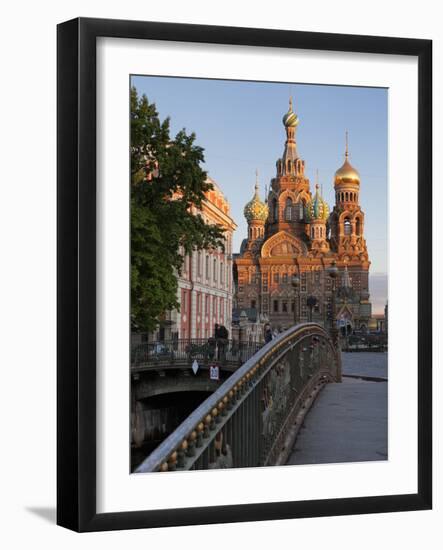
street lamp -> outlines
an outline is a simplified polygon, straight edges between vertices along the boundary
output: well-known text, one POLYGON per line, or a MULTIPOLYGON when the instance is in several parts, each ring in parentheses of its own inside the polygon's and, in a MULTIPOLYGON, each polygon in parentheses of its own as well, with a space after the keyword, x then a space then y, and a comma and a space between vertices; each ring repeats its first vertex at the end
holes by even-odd
POLYGON ((297 317, 297 301, 299 301, 300 297, 299 289, 300 283, 300 277, 296 274, 294 274, 291 280, 291 284, 294 289, 294 325, 296 325, 298 320, 297 317))

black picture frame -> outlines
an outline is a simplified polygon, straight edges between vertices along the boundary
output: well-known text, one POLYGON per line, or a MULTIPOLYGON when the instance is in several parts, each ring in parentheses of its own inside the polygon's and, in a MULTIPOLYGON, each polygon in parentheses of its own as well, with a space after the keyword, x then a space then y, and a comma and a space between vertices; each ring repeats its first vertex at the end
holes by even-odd
POLYGON ((150 22, 80 18, 58 24, 57 176, 58 184, 58 252, 57 403, 57 484, 57 524, 78 531, 93 531, 328 516, 431 509, 432 502, 432 218, 432 42, 428 40, 305 32, 150 22), (220 506, 97 514, 96 509, 96 227, 96 41, 98 37, 127 38, 237 45, 416 56, 418 60, 418 221, 418 490, 416 494, 220 506))

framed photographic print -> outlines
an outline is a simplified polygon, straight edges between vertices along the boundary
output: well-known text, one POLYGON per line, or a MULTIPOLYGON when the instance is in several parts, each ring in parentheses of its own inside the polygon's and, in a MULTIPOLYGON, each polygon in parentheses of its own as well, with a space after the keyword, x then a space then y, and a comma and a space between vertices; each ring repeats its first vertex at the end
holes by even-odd
POLYGON ((432 339, 431 251, 432 203, 432 42, 427 40, 79 18, 58 26, 58 524, 79 531, 89 531, 430 509, 432 503, 431 347, 432 339))

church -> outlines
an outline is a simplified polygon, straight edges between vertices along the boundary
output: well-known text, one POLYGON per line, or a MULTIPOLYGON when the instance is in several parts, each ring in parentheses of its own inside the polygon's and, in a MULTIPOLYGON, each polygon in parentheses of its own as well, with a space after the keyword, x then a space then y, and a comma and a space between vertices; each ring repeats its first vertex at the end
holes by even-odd
POLYGON ((299 121, 290 99, 288 112, 283 117, 286 139, 282 157, 276 161, 276 172, 264 201, 260 197, 257 176, 254 195, 244 209, 249 231, 234 262, 235 304, 239 310, 255 310, 261 317, 269 319, 273 328, 284 330, 296 322, 313 321, 329 327, 334 321, 339 326, 346 326, 354 330, 367 331, 371 312, 368 279, 370 263, 364 233, 364 213, 359 204, 360 174, 350 163, 347 137, 343 164, 334 174, 335 204, 331 212, 320 191, 318 177, 312 194, 310 180, 305 176, 305 162, 298 154, 296 132, 299 121))

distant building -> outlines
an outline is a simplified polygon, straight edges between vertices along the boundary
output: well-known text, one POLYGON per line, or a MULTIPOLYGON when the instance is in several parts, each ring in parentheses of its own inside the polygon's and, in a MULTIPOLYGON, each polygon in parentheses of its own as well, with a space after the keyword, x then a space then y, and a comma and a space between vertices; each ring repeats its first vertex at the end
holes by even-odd
POLYGON ((259 314, 258 310, 254 308, 249 308, 245 310, 241 310, 234 308, 232 314, 232 339, 244 343, 264 343, 264 327, 270 320, 263 314, 259 314))
POLYGON ((387 328, 386 323, 385 314, 374 314, 370 320, 369 325, 369 330, 372 332, 386 333, 387 332, 387 328))
POLYGON ((335 205, 330 215, 328 205, 321 195, 318 180, 315 186, 315 194, 311 194, 309 179, 305 175, 305 163, 298 154, 295 132, 300 121, 293 110, 291 99, 288 111, 283 118, 286 140, 282 158, 276 161, 276 175, 272 182, 264 202, 260 199, 258 181, 256 181, 253 199, 245 205, 244 213, 248 223, 248 233, 241 246, 240 252, 235 258, 236 296, 236 307, 240 310, 255 308, 259 313, 268 317, 273 327, 287 328, 294 323, 294 312, 300 322, 311 320, 325 324, 331 323, 332 282, 327 269, 335 262, 339 272, 336 281, 336 323, 349 325, 356 330, 366 330, 371 316, 371 306, 368 285, 368 276, 370 264, 364 234, 364 214, 359 204, 360 186, 360 174, 350 165, 347 138, 344 163, 334 175, 335 205), (294 275, 300 277, 297 294, 291 282, 294 275))
POLYGON ((201 214, 206 224, 219 224, 225 229, 225 250, 199 250, 184 258, 184 264, 178 280, 178 300, 180 304, 180 311, 175 310, 166 312, 153 338, 162 340, 195 338, 200 339, 206 339, 213 335, 215 323, 224 325, 230 333, 232 318, 233 286, 233 274, 232 243, 233 233, 237 227, 230 215, 230 206, 216 182, 208 178, 214 189, 207 192, 201 211, 193 207, 193 214, 201 214))

